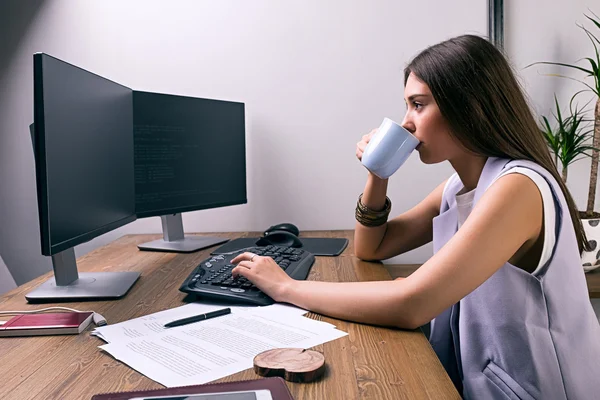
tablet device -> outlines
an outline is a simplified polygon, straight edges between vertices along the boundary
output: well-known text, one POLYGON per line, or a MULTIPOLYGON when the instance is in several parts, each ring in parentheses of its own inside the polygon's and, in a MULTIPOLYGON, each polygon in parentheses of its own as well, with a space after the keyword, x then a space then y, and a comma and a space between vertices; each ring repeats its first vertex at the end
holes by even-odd
POLYGON ((270 390, 250 390, 246 391, 224 392, 213 393, 191 394, 178 396, 178 395, 139 397, 130 398, 129 400, 272 400, 272 398, 270 390))

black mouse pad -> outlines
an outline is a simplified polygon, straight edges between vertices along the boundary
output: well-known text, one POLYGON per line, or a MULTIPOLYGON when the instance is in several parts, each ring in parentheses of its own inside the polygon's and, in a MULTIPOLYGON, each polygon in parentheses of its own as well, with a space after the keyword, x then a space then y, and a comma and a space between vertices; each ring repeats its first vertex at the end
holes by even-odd
MULTIPOLYGON (((339 256, 348 245, 348 240, 343 238, 305 238, 299 237, 303 244, 302 249, 307 251, 316 256, 339 256)), ((212 255, 223 254, 238 251, 245 248, 255 246, 258 239, 258 237, 252 238, 242 238, 234 239, 230 241, 211 252, 212 255)))
POLYGON ((316 256, 337 256, 341 254, 348 244, 348 239, 342 238, 300 238, 303 244, 302 249, 306 250, 316 256))

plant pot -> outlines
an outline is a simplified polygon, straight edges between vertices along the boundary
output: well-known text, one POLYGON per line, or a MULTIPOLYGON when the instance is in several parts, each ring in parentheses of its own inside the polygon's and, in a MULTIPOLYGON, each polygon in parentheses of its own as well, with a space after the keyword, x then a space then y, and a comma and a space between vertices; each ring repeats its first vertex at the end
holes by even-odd
POLYGON ((585 272, 589 272, 600 267, 600 219, 596 218, 597 219, 582 219, 582 225, 586 234, 588 242, 591 244, 592 251, 582 251, 582 265, 585 272))

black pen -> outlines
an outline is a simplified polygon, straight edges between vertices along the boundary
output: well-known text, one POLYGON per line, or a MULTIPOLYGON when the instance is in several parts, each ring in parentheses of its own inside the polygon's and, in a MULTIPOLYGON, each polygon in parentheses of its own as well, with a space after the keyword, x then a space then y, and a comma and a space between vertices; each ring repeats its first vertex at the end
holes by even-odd
POLYGON ((231 313, 231 309, 229 308, 222 309, 206 313, 177 320, 167 323, 163 326, 166 328, 174 327, 188 324, 220 316, 225 315, 231 313))

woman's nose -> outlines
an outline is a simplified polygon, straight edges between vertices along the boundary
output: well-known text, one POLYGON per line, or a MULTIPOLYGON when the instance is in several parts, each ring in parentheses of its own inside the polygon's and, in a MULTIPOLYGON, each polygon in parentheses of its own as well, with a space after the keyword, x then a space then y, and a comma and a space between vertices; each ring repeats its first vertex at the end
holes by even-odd
POLYGON ((409 113, 407 112, 401 124, 401 126, 407 130, 412 133, 414 133, 415 129, 414 123, 413 122, 410 117, 409 113))

